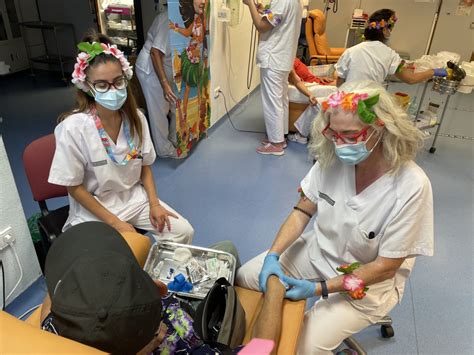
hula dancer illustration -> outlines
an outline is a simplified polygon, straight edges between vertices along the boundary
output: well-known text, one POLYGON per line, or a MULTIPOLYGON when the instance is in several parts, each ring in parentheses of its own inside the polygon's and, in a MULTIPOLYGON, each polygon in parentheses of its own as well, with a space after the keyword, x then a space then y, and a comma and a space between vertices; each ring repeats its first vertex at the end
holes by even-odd
POLYGON ((184 84, 184 90, 183 99, 177 103, 178 119, 179 131, 178 138, 188 151, 192 146, 206 131, 209 126, 210 114, 208 86, 209 82, 208 53, 208 45, 206 35, 208 31, 206 18, 209 12, 208 0, 179 0, 179 11, 184 24, 184 29, 177 24, 170 21, 169 28, 183 36, 191 38, 188 45, 184 48, 179 56, 176 50, 174 54, 175 80, 179 90, 184 84), (188 117, 188 107, 192 87, 197 89, 197 112, 198 118, 195 122, 191 117, 188 117))

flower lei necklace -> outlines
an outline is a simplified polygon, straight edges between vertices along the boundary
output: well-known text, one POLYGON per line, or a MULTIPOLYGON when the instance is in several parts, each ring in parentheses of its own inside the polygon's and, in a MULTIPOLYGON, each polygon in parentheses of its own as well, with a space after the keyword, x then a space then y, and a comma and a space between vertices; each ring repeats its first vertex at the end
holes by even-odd
POLYGON ((109 139, 95 108, 92 112, 97 130, 101 139, 101 141, 109 157, 115 164, 123 166, 128 164, 129 161, 133 159, 140 159, 143 157, 140 153, 136 148, 132 138, 130 134, 130 125, 127 119, 122 118, 124 127, 124 131, 127 142, 129 146, 129 151, 126 155, 122 161, 118 162, 115 157, 109 139))

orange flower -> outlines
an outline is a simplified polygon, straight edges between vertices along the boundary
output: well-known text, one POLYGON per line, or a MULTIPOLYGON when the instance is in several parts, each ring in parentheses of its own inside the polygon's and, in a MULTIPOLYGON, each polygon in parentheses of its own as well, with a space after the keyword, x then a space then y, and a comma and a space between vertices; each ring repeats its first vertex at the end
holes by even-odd
POLYGON ((348 291, 349 296, 353 299, 358 299, 356 300, 363 299, 366 295, 364 288, 360 288, 354 291, 348 291))

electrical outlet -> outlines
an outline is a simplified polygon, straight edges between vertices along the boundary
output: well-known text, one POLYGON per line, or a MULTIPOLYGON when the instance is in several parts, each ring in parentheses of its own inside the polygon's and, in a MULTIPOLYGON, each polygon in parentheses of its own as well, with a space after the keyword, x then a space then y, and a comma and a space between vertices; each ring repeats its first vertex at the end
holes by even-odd
POLYGON ((214 99, 217 99, 219 97, 220 93, 220 88, 219 86, 215 88, 214 91, 214 99))
POLYGON ((2 250, 6 248, 9 244, 10 243, 14 241, 13 232, 11 227, 7 227, 7 228, 0 232, 0 250, 2 250))

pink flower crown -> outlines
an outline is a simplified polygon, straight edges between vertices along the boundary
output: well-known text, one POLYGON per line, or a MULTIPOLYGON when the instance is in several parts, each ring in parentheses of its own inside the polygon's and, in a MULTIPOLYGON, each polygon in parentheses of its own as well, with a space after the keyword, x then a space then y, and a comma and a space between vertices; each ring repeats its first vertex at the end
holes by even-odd
POLYGON ((373 110, 373 106, 375 106, 379 100, 379 93, 370 97, 368 93, 346 93, 343 91, 337 91, 329 96, 326 100, 321 103, 323 112, 326 112, 330 108, 335 108, 339 107, 345 111, 349 111, 357 114, 362 121, 368 124, 374 123, 376 116, 373 110))
POLYGON ((77 45, 77 48, 82 51, 78 54, 72 77, 72 83, 78 88, 88 93, 90 89, 86 82, 86 76, 85 71, 91 61, 97 56, 101 54, 105 54, 112 55, 120 61, 124 75, 129 81, 133 75, 133 70, 128 61, 125 57, 122 51, 118 49, 116 45, 112 45, 108 44, 95 42, 91 43, 87 42, 82 42, 77 45))

